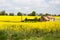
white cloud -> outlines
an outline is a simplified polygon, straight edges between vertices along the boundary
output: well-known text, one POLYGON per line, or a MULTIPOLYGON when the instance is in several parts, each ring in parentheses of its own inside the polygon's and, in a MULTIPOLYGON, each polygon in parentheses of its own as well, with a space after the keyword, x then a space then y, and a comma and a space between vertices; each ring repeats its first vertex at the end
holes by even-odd
POLYGON ((28 7, 24 7, 24 9, 30 10, 30 8, 28 7))
POLYGON ((0 7, 5 7, 6 5, 6 7, 10 6, 11 8, 12 4, 7 1, 9 0, 0 0, 0 7))
POLYGON ((47 2, 46 0, 0 0, 0 10, 6 10, 7 12, 15 12, 15 13, 19 11, 22 11, 22 12, 27 13, 30 12, 34 10, 35 11, 39 12, 39 13, 42 12, 43 14, 44 12, 48 12, 48 11, 51 12, 51 10, 54 10, 55 11, 55 9, 59 11, 60 8, 57 8, 56 5, 60 5, 60 0, 51 0, 47 2), (54 9, 54 8, 56 8, 54 9))
POLYGON ((13 0, 13 2, 17 3, 22 2, 23 3, 24 1, 24 3, 32 1, 30 0, 13 0))
POLYGON ((18 7, 14 7, 15 10, 20 10, 22 9, 18 7))
POLYGON ((48 3, 55 5, 60 5, 60 0, 53 0, 48 3))
POLYGON ((38 8, 41 9, 39 8, 44 9, 51 6, 45 2, 47 1, 43 0, 25 0, 27 1, 23 0, 13 0, 13 3, 18 5, 18 6, 14 8, 18 10, 20 9, 18 8, 22 8, 19 10, 25 13, 26 11, 26 13, 30 12, 34 10, 34 11, 38 9, 38 8))
POLYGON ((49 7, 49 5, 44 1, 46 0, 25 0, 27 1, 23 0, 13 0, 14 3, 17 4, 25 6, 36 7, 49 7))

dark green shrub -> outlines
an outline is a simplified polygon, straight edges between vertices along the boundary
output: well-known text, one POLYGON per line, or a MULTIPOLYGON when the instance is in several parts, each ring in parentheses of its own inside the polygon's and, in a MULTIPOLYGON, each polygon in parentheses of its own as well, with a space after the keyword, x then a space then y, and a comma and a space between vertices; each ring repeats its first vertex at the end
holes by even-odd
POLYGON ((40 17, 38 20, 39 21, 41 21, 40 17))
POLYGON ((29 19, 25 18, 25 22, 26 21, 29 19))
POLYGON ((37 17, 33 18, 35 19, 27 19, 26 17, 24 21, 32 21, 30 22, 34 21, 34 22, 38 21, 37 17))
POLYGON ((36 18, 35 16, 34 21, 38 21, 37 16, 36 18))
POLYGON ((0 30, 0 40, 7 40, 8 35, 6 31, 0 30))

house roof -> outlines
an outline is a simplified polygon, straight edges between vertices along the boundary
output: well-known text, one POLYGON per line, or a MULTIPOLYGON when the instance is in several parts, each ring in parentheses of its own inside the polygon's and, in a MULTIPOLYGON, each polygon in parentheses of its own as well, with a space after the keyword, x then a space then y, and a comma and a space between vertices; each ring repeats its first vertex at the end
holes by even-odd
POLYGON ((43 19, 47 21, 52 20, 50 19, 54 19, 54 17, 52 16, 43 16, 43 19))

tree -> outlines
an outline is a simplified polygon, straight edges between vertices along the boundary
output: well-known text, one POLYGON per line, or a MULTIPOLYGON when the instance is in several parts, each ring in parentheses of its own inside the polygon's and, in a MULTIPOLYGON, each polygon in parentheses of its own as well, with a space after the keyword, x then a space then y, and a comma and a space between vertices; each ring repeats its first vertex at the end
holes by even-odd
POLYGON ((7 15, 9 14, 5 13, 6 16, 9 16, 7 15))
POLYGON ((41 13, 37 16, 43 16, 43 13, 41 13))
POLYGON ((26 16, 26 14, 22 14, 25 16, 26 16))
POLYGON ((60 15, 60 14, 58 15, 59 17, 60 15))
POLYGON ((18 11, 17 16, 22 16, 22 14, 23 13, 19 12, 18 11))
POLYGON ((43 16, 45 16, 52 15, 47 13, 43 16))
POLYGON ((0 15, 8 15, 4 10, 0 12, 0 15))
POLYGON ((28 16, 36 16, 36 12, 34 10, 32 13, 28 14, 28 16))
POLYGON ((58 16, 55 14, 53 14, 53 16, 58 16))
POLYGON ((14 16, 14 13, 9 13, 9 16, 14 16))

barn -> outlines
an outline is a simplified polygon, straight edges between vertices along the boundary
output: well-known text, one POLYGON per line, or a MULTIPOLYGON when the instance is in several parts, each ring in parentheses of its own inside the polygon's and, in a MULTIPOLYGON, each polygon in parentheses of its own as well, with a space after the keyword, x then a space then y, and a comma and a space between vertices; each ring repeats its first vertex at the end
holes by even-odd
POLYGON ((41 16, 40 22, 41 21, 54 21, 56 19, 52 16, 41 16))

